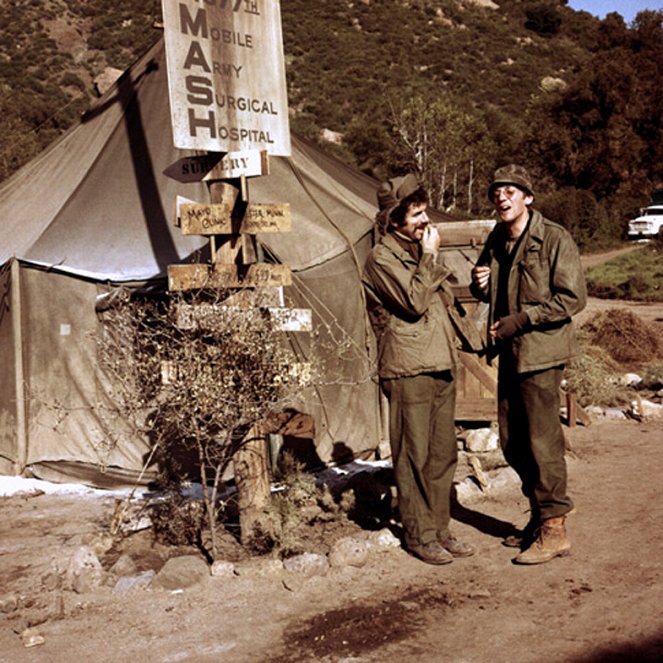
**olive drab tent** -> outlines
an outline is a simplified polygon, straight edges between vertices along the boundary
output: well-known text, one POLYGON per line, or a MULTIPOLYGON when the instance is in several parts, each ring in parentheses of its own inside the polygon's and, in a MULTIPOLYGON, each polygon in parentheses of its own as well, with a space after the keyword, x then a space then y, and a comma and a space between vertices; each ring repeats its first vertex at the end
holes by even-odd
MULTIPOLYGON (((0 315, 0 474, 23 473, 50 480, 81 480, 101 486, 132 483, 140 474, 148 443, 132 435, 119 420, 104 415, 106 394, 99 379, 95 338, 99 325, 94 302, 117 285, 142 286, 165 281, 168 265, 189 261, 209 244, 203 236, 183 236, 173 223, 173 210, 177 194, 201 202, 210 201, 206 183, 181 183, 163 174, 167 167, 190 153, 172 147, 164 51, 162 39, 131 67, 65 135, 0 186, 2 308, 0 315)), ((291 234, 258 236, 267 256, 292 268, 294 283, 285 293, 297 306, 313 309, 315 326, 325 320, 338 325, 363 352, 369 337, 360 284, 360 269, 372 243, 376 182, 294 136, 291 158, 271 158, 269 175, 250 179, 249 196, 256 203, 290 203, 293 227, 291 234)), ((347 362, 342 380, 310 391, 303 410, 314 417, 316 452, 326 461, 338 443, 357 453, 376 448, 380 440, 379 396, 377 386, 355 362, 347 362)))
MULTIPOLYGON (((112 413, 97 360, 96 337, 101 326, 95 306, 117 287, 165 288, 168 265, 203 260, 209 244, 205 237, 183 234, 172 223, 177 195, 199 202, 210 201, 206 183, 181 183, 163 172, 188 153, 172 146, 164 48, 162 39, 117 80, 80 121, 49 148, 0 185, 0 285, 2 296, 0 327, 0 474, 23 474, 56 481, 71 480, 106 486, 128 485, 141 478, 149 444, 112 413)), ((315 419, 315 456, 326 462, 340 450, 370 457, 384 439, 384 408, 370 364, 374 345, 360 282, 362 266, 373 244, 377 182, 328 155, 309 142, 293 136, 291 157, 270 159, 270 174, 249 180, 249 198, 254 203, 290 203, 293 232, 257 236, 267 258, 290 266, 294 284, 286 289, 286 300, 313 311, 313 327, 339 330, 354 351, 341 360, 331 351, 326 365, 336 361, 332 380, 304 391, 301 410, 315 419)), ((460 369, 458 410, 463 418, 494 409, 494 375, 469 354, 460 369)), ((460 290, 467 289, 477 245, 488 230, 459 227, 443 233, 447 260, 458 277, 460 290)), ((436 222, 448 220, 436 212, 430 212, 436 222)))

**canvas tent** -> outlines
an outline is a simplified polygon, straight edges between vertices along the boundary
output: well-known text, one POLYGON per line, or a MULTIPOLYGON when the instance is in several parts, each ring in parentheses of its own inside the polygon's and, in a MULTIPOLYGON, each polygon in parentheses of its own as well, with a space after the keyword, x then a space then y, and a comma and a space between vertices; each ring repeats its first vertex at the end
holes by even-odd
MULTIPOLYGON (((172 146, 164 52, 161 40, 136 62, 69 132, 0 186, 2 312, 0 320, 0 473, 23 473, 55 480, 77 479, 114 484, 135 479, 147 450, 144 440, 133 439, 119 421, 103 416, 104 391, 99 380, 94 335, 99 325, 95 309, 95 299, 117 284, 139 285, 163 280, 168 265, 189 261, 208 245, 204 237, 182 235, 173 224, 173 208, 177 194, 199 201, 210 200, 205 183, 182 184, 164 175, 163 170, 188 153, 172 146)), ((263 203, 291 203, 293 233, 259 237, 268 254, 292 268, 295 282, 290 294, 297 305, 314 308, 314 324, 322 318, 336 321, 362 349, 368 338, 359 279, 360 267, 371 245, 376 183, 295 136, 291 158, 272 158, 270 175, 250 180, 250 200, 263 203)), ((319 389, 307 399, 307 412, 315 417, 317 452, 326 460, 339 442, 356 452, 377 447, 379 440, 378 392, 374 381, 354 378, 349 364, 346 384, 319 389)))
MULTIPOLYGON (((57 142, 0 186, 0 283, 2 298, 0 317, 0 474, 22 473, 56 481, 79 480, 98 485, 128 484, 139 476, 148 448, 145 440, 134 437, 122 421, 108 414, 108 396, 99 377, 94 336, 100 327, 94 304, 117 285, 164 284, 168 265, 206 259, 207 239, 182 235, 172 222, 176 195, 203 202, 210 199, 205 183, 180 183, 163 174, 170 165, 188 154, 172 145, 163 41, 157 43, 57 142)), ((250 180, 250 200, 262 203, 290 203, 294 231, 258 237, 268 256, 291 267, 295 281, 287 294, 296 305, 313 309, 315 326, 326 321, 345 331, 357 352, 364 357, 372 341, 360 285, 360 270, 373 242, 376 182, 294 136, 291 158, 271 158, 271 174, 250 180)), ((350 359, 338 367, 337 382, 306 393, 304 411, 314 417, 316 453, 326 462, 339 446, 356 454, 373 453, 381 439, 380 398, 376 382, 367 375, 366 362, 350 359)), ((451 248, 448 259, 463 281, 468 281, 472 255, 451 248)))

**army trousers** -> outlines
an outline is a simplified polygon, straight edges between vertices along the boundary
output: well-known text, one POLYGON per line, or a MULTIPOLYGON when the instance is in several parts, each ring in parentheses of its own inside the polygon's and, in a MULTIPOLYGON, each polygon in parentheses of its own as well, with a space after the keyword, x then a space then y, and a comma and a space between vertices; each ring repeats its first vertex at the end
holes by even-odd
POLYGON ((522 482, 522 492, 530 501, 533 517, 543 520, 568 513, 573 507, 573 503, 567 494, 567 471, 565 459, 565 443, 560 421, 560 406, 559 391, 562 377, 563 365, 535 372, 517 373, 511 356, 507 353, 502 353, 499 360, 498 377, 498 421, 501 446, 506 460, 519 476, 522 482))
POLYGON ((406 546, 423 545, 449 535, 450 504, 452 484, 457 462, 457 446, 454 420, 456 393, 455 384, 451 370, 408 377, 381 380, 381 386, 389 401, 390 409, 390 440, 395 480, 398 494, 398 504, 406 546))

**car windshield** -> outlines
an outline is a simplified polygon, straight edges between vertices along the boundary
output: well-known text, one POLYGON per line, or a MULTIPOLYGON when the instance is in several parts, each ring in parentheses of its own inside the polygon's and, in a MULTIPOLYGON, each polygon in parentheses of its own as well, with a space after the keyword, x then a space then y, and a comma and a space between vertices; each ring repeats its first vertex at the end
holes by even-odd
POLYGON ((647 208, 644 213, 645 216, 654 215, 658 216, 659 215, 663 215, 663 207, 659 207, 661 208, 647 208))

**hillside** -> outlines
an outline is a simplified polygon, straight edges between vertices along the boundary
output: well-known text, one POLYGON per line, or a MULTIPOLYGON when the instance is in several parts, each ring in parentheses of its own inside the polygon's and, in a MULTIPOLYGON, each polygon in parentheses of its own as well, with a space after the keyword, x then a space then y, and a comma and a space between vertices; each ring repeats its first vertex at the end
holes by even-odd
MULTIPOLYGON (((328 148, 377 177, 413 168, 425 174, 436 205, 460 216, 485 213, 484 182, 497 163, 515 159, 528 162, 548 192, 571 187, 577 226, 588 212, 598 219, 593 225, 621 223, 621 217, 645 201, 649 189, 663 179, 660 114, 662 92, 650 86, 663 75, 661 13, 643 12, 629 29, 615 13, 603 21, 565 6, 565 0, 281 0, 292 129, 317 140, 324 129, 337 141, 328 148), (633 91, 643 91, 634 102, 633 91)), ((0 9, 0 109, 5 121, 5 137, 0 155, 0 180, 8 176, 70 126, 94 100, 104 83, 98 78, 108 67, 122 71, 162 33, 152 26, 160 21, 161 3, 157 0, 3 0, 0 9)))

